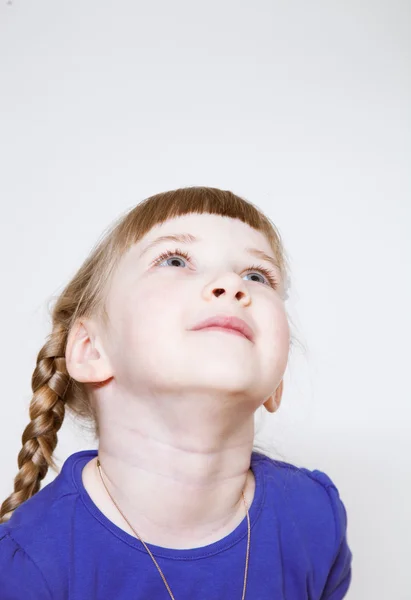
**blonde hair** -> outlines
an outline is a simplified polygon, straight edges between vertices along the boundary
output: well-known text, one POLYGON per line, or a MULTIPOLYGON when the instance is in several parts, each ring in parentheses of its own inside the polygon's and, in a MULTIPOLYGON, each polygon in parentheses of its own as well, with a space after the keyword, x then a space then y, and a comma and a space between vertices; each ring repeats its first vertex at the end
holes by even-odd
POLYGON ((275 226, 255 205, 229 191, 208 187, 187 187, 157 194, 142 201, 115 221, 98 242, 77 272, 58 297, 51 312, 52 330, 38 355, 31 382, 33 395, 29 407, 30 422, 22 434, 22 447, 18 455, 18 472, 14 480, 14 491, 2 504, 0 510, 0 523, 7 521, 19 506, 39 491, 41 482, 46 475, 50 466, 58 474, 58 469, 53 459, 53 453, 57 443, 57 433, 62 425, 66 408, 70 410, 74 416, 91 423, 94 434, 98 440, 99 430, 97 419, 85 385, 72 379, 66 369, 65 353, 69 332, 78 319, 94 317, 106 322, 108 316, 105 310, 105 293, 111 277, 120 259, 129 248, 140 240, 152 227, 169 219, 190 213, 209 213, 239 219, 265 235, 277 260, 284 283, 288 281, 288 263, 280 235, 275 226))

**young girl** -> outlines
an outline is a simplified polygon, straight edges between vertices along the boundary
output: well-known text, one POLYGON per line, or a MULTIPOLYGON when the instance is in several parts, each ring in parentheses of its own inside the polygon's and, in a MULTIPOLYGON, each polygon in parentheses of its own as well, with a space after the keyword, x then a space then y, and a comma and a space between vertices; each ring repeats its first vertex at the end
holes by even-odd
POLYGON ((158 194, 140 203, 112 227, 58 298, 52 313, 52 332, 39 353, 32 379, 31 421, 24 431, 13 492, 2 504, 0 514, 0 600, 122 600, 163 599, 340 600, 350 587, 352 554, 347 543, 347 515, 335 484, 324 472, 298 467, 263 454, 254 448, 254 413, 262 405, 273 414, 280 404, 290 345, 290 330, 284 303, 287 296, 287 262, 281 239, 274 225, 254 205, 228 191, 203 187, 190 187, 158 194), (76 452, 67 458, 55 479, 40 491, 40 484, 50 467, 58 471, 52 456, 66 408, 93 424, 99 449, 76 452))

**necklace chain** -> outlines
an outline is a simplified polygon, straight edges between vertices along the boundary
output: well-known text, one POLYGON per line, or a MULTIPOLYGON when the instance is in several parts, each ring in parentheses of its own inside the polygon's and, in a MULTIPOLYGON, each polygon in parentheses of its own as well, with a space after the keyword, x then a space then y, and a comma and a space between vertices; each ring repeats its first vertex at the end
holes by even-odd
MULTIPOLYGON (((149 554, 157 569, 165 585, 172 600, 176 600, 165 577, 152 553, 146 544, 125 516, 110 493, 104 481, 102 474, 100 461, 97 456, 97 465, 102 482, 108 494, 118 510, 131 529, 132 529, 136 536, 142 543, 149 554)), ((247 543, 247 547, 245 567, 243 590, 242 596, 242 600, 245 599, 247 579, 250 548, 250 541, 251 533, 249 512, 243 489, 242 491, 242 496, 246 511, 248 531, 247 543)))

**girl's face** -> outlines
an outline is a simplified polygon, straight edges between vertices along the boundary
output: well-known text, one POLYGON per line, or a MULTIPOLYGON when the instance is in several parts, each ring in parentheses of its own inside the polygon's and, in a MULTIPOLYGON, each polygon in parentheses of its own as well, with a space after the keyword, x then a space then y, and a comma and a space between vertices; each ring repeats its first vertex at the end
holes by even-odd
POLYGON ((208 214, 188 214, 167 221, 153 228, 122 257, 108 293, 106 307, 110 320, 109 330, 104 345, 113 370, 115 385, 125 393, 138 398, 180 396, 196 399, 203 394, 216 401, 248 402, 255 410, 273 393, 282 379, 288 360, 290 333, 282 297, 283 289, 279 270, 267 261, 248 252, 246 248, 255 248, 275 259, 269 244, 264 235, 237 219, 208 214), (200 321, 218 315, 234 316, 244 320, 253 331, 254 340, 220 331, 208 329, 191 330, 200 321), (153 244, 159 236, 184 235, 197 240, 190 242, 166 240, 153 244), (257 268, 251 266, 258 265, 270 271, 275 283, 257 268))

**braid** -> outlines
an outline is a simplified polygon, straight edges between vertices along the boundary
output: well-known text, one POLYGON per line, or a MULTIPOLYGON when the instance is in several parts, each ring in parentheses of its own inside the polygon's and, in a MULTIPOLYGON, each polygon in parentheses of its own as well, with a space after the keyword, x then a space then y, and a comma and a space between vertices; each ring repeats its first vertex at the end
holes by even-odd
POLYGON ((60 325, 54 328, 47 341, 38 354, 36 367, 33 373, 32 380, 33 396, 29 407, 30 422, 25 429, 22 436, 22 448, 18 455, 18 463, 19 471, 14 480, 14 491, 3 503, 0 508, 0 523, 8 521, 15 509, 39 491, 41 480, 46 476, 49 466, 58 473, 58 470, 52 457, 53 452, 57 444, 57 432, 61 427, 65 413, 65 406, 64 397, 71 380, 66 369, 66 363, 64 354, 67 337, 67 330, 60 325))

